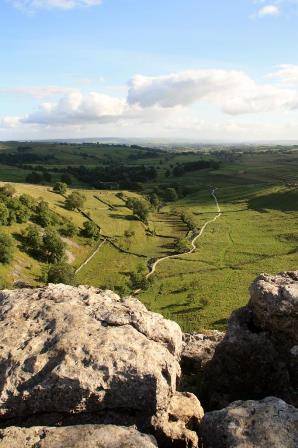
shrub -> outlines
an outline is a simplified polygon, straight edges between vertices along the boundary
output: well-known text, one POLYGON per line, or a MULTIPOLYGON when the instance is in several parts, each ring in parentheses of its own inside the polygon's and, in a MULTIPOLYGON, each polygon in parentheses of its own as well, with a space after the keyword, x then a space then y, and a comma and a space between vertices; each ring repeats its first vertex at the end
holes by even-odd
POLYGON ((78 192, 73 192, 67 197, 64 204, 66 209, 70 210, 74 210, 77 208, 81 208, 83 205, 86 198, 85 197, 85 196, 78 192))
POLYGON ((75 271, 74 267, 66 263, 61 263, 50 266, 47 273, 46 279, 48 283, 52 283, 56 284, 61 283, 69 285, 74 285, 75 283, 75 271))
POLYGON ((60 230, 60 234, 66 237, 72 237, 76 235, 78 230, 76 226, 71 222, 67 222, 60 230))
POLYGON ((7 225, 9 217, 9 211, 5 204, 4 204, 0 202, 0 225, 4 225, 3 226, 7 225))
POLYGON ((0 233, 0 263, 7 264, 12 260, 13 256, 14 243, 12 237, 9 235, 2 233, 0 233))
POLYGON ((81 235, 87 238, 92 238, 90 239, 98 240, 100 236, 100 231, 97 225, 91 221, 85 221, 83 225, 83 229, 81 231, 81 235))
POLYGON ((56 193, 63 195, 66 193, 67 189, 67 184, 63 182, 56 182, 53 188, 53 191, 56 193))

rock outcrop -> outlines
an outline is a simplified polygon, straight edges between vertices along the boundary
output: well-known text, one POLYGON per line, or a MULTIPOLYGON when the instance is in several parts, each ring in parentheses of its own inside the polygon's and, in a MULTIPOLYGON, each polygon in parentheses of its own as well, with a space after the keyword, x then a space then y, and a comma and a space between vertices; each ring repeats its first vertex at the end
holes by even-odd
MULTIPOLYGON (((178 423, 181 415, 174 416, 173 403, 176 399, 176 384, 181 374, 179 363, 182 346, 182 331, 176 323, 166 320, 160 315, 149 312, 139 301, 133 298, 122 299, 114 293, 81 286, 77 288, 61 285, 50 285, 46 288, 0 291, 0 426, 43 426, 97 423, 124 425, 136 425, 142 430, 158 428, 158 435, 171 443, 172 434, 161 434, 168 411, 178 423), (158 415, 163 422, 158 423, 158 415)), ((197 436, 192 430, 193 422, 201 411, 198 400, 193 397, 193 414, 181 421, 181 436, 184 446, 197 446, 193 441, 197 436)), ((175 430, 174 439, 179 439, 179 431, 175 430)))
POLYGON ((95 448, 155 448, 158 446, 153 436, 142 434, 133 428, 121 427, 110 425, 90 425, 80 426, 76 426, 55 428, 45 427, 35 427, 27 428, 11 427, 0 430, 0 448, 95 448))
POLYGON ((207 413, 204 418, 202 425, 202 434, 204 442, 204 448, 297 448, 298 444, 298 410, 279 399, 269 397, 261 401, 249 401, 245 402, 239 401, 233 403, 223 410, 207 413))
POLYGON ((224 339, 225 333, 217 331, 211 331, 207 334, 191 333, 185 333, 183 336, 183 345, 181 357, 181 364, 182 368, 185 372, 190 371, 203 371, 206 365, 213 357, 215 350, 219 343, 224 339))
POLYGON ((202 400, 207 409, 219 409, 236 400, 258 400, 270 396, 276 396, 297 407, 298 371, 298 272, 286 272, 275 277, 264 274, 258 277, 251 287, 251 298, 247 306, 233 313, 228 324, 228 330, 224 339, 217 347, 213 358, 206 366, 202 391, 202 400))

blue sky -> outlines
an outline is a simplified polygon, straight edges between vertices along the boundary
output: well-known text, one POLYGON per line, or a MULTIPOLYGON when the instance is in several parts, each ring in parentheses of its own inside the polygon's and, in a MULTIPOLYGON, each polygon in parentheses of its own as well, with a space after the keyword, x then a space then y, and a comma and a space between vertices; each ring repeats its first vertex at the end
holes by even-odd
POLYGON ((229 140, 270 139, 298 139, 298 62, 297 57, 298 27, 298 1, 288 0, 111 0, 2 0, 0 14, 0 46, 1 54, 0 89, 0 139, 113 136, 122 137, 187 137, 199 140, 209 138, 229 140))

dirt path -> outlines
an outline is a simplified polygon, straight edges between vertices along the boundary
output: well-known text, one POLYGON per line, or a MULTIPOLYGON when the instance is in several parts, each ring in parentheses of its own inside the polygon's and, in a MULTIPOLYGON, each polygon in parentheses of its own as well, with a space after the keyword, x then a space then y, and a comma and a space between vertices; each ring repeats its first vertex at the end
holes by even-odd
POLYGON ((75 274, 76 274, 86 265, 90 262, 99 251, 102 246, 106 243, 107 239, 104 239, 98 246, 93 253, 89 256, 87 260, 80 265, 75 272, 75 274))
POLYGON ((203 234, 207 226, 212 223, 216 221, 222 214, 217 198, 215 194, 216 189, 213 189, 211 193, 214 199, 217 209, 217 215, 212 219, 206 222, 200 230, 199 234, 195 236, 191 242, 192 249, 185 253, 180 254, 176 254, 163 257, 155 261, 153 265, 151 267, 150 272, 146 275, 146 279, 148 279, 155 273, 157 266, 161 263, 166 260, 177 258, 180 256, 190 255, 191 254, 197 249, 196 242, 203 234))

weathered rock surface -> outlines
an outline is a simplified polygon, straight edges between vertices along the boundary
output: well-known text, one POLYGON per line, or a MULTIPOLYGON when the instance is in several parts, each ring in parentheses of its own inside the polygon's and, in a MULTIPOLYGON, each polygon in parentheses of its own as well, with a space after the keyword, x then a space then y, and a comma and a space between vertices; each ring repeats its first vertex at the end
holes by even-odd
POLYGON ((298 406, 298 363, 297 330, 297 304, 298 300, 297 287, 297 272, 295 273, 284 273, 274 277, 264 274, 257 278, 251 289, 251 299, 248 306, 234 312, 231 317, 228 324, 228 330, 222 342, 217 346, 213 358, 206 366, 201 398, 206 409, 219 409, 236 400, 258 400, 270 396, 276 396, 293 405, 298 406))
POLYGON ((203 370, 206 365, 213 357, 216 348, 219 343, 224 339, 225 333, 217 331, 212 331, 207 334, 191 333, 185 333, 183 336, 183 345, 181 357, 181 362, 182 370, 186 369, 185 371, 194 369, 197 371, 203 370))
POLYGON ((153 436, 146 435, 139 432, 133 428, 120 427, 111 425, 87 425, 85 426, 75 426, 58 428, 42 427, 21 428, 19 427, 10 427, 6 429, 0 430, 0 448, 82 448, 156 448, 157 444, 153 436))
POLYGON ((288 272, 282 273, 276 276, 267 275, 267 274, 260 275, 252 285, 250 289, 251 297, 248 306, 252 311, 256 325, 263 329, 276 333, 280 333, 288 337, 294 342, 298 344, 298 271, 294 272, 288 272))
POLYGON ((122 299, 112 292, 83 287, 75 288, 62 285, 50 285, 50 287, 32 290, 0 291, 0 419, 33 415, 52 412, 69 413, 96 412, 102 409, 126 409, 139 412, 149 416, 160 410, 166 409, 176 388, 176 380, 180 375, 179 359, 182 345, 182 334, 180 328, 176 323, 163 319, 160 315, 149 312, 138 300, 132 298, 122 299))
POLYGON ((219 411, 210 412, 205 415, 202 425, 202 435, 204 448, 297 448, 298 444, 298 410, 279 399, 269 397, 259 402, 255 401, 248 401, 246 402, 238 401, 231 404, 226 408, 219 411))
POLYGON ((163 448, 170 447, 181 447, 194 448, 198 446, 199 442, 198 434, 201 421, 204 415, 204 412, 197 397, 190 393, 181 393, 177 392, 172 398, 169 406, 167 410, 159 413, 153 417, 152 422, 153 427, 163 448))

